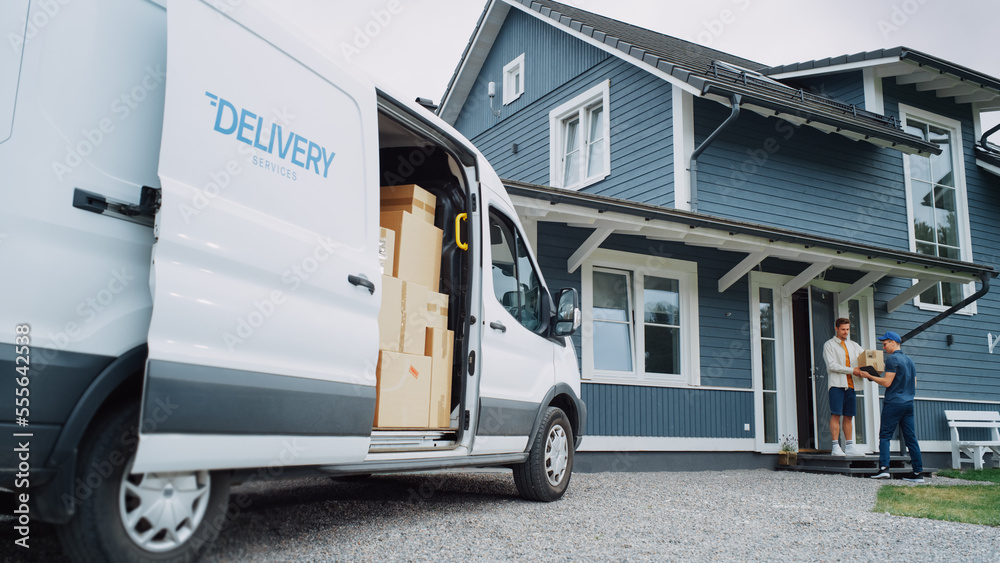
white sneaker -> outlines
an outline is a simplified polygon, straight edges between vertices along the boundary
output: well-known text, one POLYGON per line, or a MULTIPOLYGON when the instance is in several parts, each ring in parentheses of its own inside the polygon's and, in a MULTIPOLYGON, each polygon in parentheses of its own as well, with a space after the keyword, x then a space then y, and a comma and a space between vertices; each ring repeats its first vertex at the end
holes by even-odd
POLYGON ((876 479, 890 479, 891 477, 889 471, 889 467, 884 466, 879 468, 878 473, 869 478, 876 479))
POLYGON ((862 456, 866 454, 858 447, 854 444, 850 444, 845 447, 844 451, 847 456, 862 456))
POLYGON ((831 450, 830 455, 837 456, 844 456, 846 455, 844 451, 843 451, 838 443, 834 443, 831 450))

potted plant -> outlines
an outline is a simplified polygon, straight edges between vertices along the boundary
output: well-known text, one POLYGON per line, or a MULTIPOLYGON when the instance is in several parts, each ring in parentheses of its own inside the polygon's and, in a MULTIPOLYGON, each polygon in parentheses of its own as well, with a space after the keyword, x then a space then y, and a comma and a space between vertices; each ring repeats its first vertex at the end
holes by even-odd
POLYGON ((798 448, 797 439, 793 436, 782 436, 782 439, 779 445, 779 465, 792 466, 797 465, 797 454, 798 448))

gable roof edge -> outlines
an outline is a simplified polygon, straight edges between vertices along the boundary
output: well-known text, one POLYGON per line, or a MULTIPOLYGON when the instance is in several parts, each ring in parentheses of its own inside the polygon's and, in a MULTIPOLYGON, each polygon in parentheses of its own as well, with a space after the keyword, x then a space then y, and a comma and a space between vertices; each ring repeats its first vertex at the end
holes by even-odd
POLYGON ((700 97, 705 84, 700 77, 694 76, 686 70, 676 67, 668 61, 644 51, 638 47, 629 44, 586 25, 574 26, 563 24, 562 20, 572 21, 568 16, 561 14, 557 17, 553 17, 554 12, 549 9, 549 16, 531 9, 531 0, 500 0, 582 41, 654 75, 687 92, 700 97))
POLYGON ((442 97, 437 114, 450 125, 454 125, 475 83, 475 79, 478 75, 506 17, 509 12, 510 6, 502 0, 491 0, 485 7, 442 97), (485 43, 487 48, 481 59, 477 58, 470 59, 478 46, 485 43))

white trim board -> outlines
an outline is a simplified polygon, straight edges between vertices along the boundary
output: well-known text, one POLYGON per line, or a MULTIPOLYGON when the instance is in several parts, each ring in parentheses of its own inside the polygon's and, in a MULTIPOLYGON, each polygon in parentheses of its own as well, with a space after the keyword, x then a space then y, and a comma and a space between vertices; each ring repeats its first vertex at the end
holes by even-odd
POLYGON ((965 399, 938 398, 930 397, 919 397, 919 396, 914 399, 920 401, 943 402, 951 402, 975 404, 994 405, 1000 405, 1000 401, 981 400, 965 399))
POLYGON ((995 166, 980 159, 976 159, 975 163, 986 171, 995 175, 1000 176, 1000 167, 995 166))
MULTIPOLYGON (((951 452, 951 440, 921 440, 918 434, 918 443, 921 453, 932 453, 951 452)), ((900 448, 900 444, 898 440, 890 440, 890 447, 891 455, 898 455, 900 448)), ((878 453, 876 440, 874 454, 878 453)))
POLYGON ((900 62, 900 56, 898 56, 867 60, 812 68, 767 75, 767 77, 776 80, 828 74, 833 74, 858 69, 865 69, 900 62))
POLYGON ((673 149, 673 173, 674 205, 675 209, 691 211, 691 194, 690 159, 694 149, 694 95, 675 85, 672 88, 672 119, 673 149))
POLYGON ((584 436, 581 445, 576 451, 687 451, 694 452, 717 451, 755 451, 754 438, 712 438, 690 437, 652 437, 630 436, 584 436))

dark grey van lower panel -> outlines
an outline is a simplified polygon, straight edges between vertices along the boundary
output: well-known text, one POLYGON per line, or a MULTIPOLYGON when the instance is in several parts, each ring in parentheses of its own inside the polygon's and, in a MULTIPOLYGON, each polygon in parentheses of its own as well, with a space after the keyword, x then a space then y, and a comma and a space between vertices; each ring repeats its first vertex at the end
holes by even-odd
POLYGON ((441 458, 409 460, 390 460, 372 461, 361 463, 318 467, 319 471, 331 474, 341 474, 345 475, 363 473, 426 471, 442 469, 455 469, 515 465, 525 462, 528 454, 524 453, 510 454, 476 455, 451 458, 441 458))
POLYGON ((374 415, 376 395, 375 387, 231 369, 151 360, 149 364, 143 406, 144 433, 191 433, 222 434, 354 436, 370 436, 374 415))
POLYGON ((482 436, 529 436, 538 413, 540 405, 536 403, 483 397, 480 402, 481 407, 479 420, 476 434, 482 436))
MULTIPOLYGON (((30 398, 30 423, 64 424, 84 392, 105 367, 113 361, 113 357, 45 348, 29 345, 27 351, 30 398)), ((0 343, 0 390, 0 396, 10 399, 10 406, 13 407, 15 392, 18 386, 16 382, 21 375, 14 369, 24 364, 17 363, 16 345, 0 343)), ((5 408, 0 413, 0 421, 14 422, 15 408, 5 408)))

